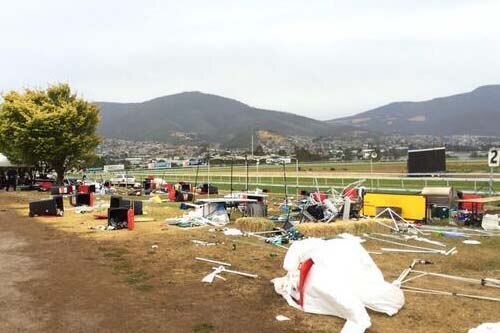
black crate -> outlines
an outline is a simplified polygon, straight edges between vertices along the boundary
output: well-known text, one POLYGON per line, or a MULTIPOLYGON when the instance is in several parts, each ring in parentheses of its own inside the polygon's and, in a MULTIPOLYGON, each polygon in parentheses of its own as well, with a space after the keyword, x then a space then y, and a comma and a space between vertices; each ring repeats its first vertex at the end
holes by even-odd
POLYGON ((29 216, 32 217, 36 215, 39 216, 47 215, 50 216, 61 216, 64 214, 63 197, 60 195, 51 198, 37 201, 29 202, 29 216))
POLYGON ((128 227, 128 209, 126 208, 109 208, 108 211, 108 227, 112 227, 115 229, 123 229, 128 227))
POLYGON ((134 215, 142 215, 143 213, 143 205, 142 201, 138 200, 131 201, 133 200, 123 198, 119 196, 112 196, 110 199, 110 208, 133 208, 134 210, 134 215))
POLYGON ((122 199, 122 201, 120 207, 127 208, 133 208, 134 210, 134 215, 142 215, 143 213, 143 205, 142 201, 136 200, 132 201, 128 199, 122 199))
POLYGON ((71 197, 70 196, 71 204, 78 207, 79 206, 93 206, 93 203, 91 198, 92 194, 90 193, 78 193, 71 197))
POLYGON ((110 208, 119 208, 121 205, 122 197, 118 196, 111 196, 110 201, 110 208))

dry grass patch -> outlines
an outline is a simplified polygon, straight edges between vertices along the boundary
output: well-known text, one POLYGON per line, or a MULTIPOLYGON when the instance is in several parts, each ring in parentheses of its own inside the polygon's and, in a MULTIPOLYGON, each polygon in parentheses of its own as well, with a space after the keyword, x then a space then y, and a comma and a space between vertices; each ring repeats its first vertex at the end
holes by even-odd
POLYGON ((332 237, 342 233, 348 233, 356 235, 360 235, 371 232, 378 231, 383 228, 372 220, 361 220, 357 221, 353 220, 347 221, 339 221, 328 223, 302 223, 295 226, 296 229, 303 234, 308 237, 316 237, 323 238, 332 237))
POLYGON ((236 219, 235 223, 237 228, 243 231, 249 232, 253 232, 266 231, 273 230, 274 226, 273 222, 265 218, 251 217, 244 217, 236 219))

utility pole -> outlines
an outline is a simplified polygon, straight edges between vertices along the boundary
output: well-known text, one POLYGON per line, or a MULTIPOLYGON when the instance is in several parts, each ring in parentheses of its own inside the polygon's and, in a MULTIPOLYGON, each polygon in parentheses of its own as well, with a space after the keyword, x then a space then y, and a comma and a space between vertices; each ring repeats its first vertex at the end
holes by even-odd
POLYGON ((297 157, 295 158, 296 160, 296 196, 298 199, 299 191, 299 162, 297 157))
POLYGON ((254 136, 252 131, 251 142, 251 156, 253 160, 254 157, 254 136))
POLYGON ((258 160, 256 161, 256 165, 257 181, 257 188, 258 188, 260 184, 259 173, 259 165, 260 161, 258 160))
POLYGON ((210 149, 208 145, 208 152, 207 157, 208 155, 207 162, 207 175, 208 191, 208 198, 210 198, 210 149))
POLYGON ((231 167, 230 171, 231 169, 230 178, 230 196, 232 199, 233 195, 232 197, 233 191, 233 168, 234 158, 232 155, 231 160, 231 167))
POLYGON ((248 175, 249 177, 248 162, 248 158, 246 153, 245 155, 246 171, 246 191, 248 194, 249 188, 249 180, 248 175))

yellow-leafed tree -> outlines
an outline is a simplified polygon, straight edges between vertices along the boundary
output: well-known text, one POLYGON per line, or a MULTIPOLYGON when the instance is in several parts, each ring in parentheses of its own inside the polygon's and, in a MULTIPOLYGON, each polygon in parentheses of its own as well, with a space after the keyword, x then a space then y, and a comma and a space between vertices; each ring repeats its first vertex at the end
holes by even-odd
POLYGON ((54 170, 57 174, 57 182, 61 184, 66 171, 72 168, 78 168, 94 158, 96 148, 100 141, 96 131, 99 120, 99 110, 97 106, 79 97, 72 92, 68 84, 57 84, 49 86, 46 90, 32 89, 27 89, 22 92, 11 91, 3 95, 3 102, 0 106, 0 151, 12 161, 34 166, 42 170, 54 170))

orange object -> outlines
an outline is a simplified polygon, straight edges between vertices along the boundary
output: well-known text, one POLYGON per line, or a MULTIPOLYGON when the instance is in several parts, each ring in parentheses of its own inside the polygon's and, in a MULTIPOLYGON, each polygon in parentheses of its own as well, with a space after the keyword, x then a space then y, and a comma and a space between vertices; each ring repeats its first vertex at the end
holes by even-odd
POLYGON ((131 207, 127 212, 127 227, 130 231, 134 230, 135 225, 134 216, 134 211, 131 207))

